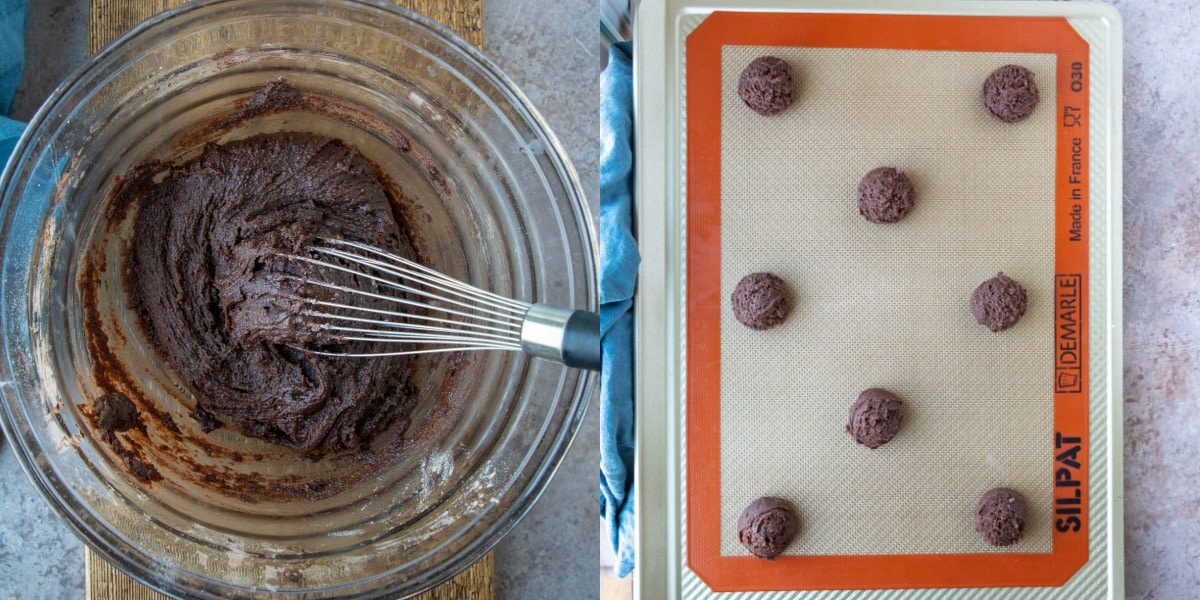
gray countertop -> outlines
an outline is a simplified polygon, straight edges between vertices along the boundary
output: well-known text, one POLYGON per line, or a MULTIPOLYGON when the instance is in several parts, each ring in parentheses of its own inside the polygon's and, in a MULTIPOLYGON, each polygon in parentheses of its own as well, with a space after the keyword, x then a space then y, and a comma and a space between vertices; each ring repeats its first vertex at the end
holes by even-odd
POLYGON ((1122 15, 1125 29, 1124 128, 1124 368, 1126 585, 1128 598, 1145 600, 1197 598, 1200 573, 1200 369, 1200 198, 1200 100, 1195 73, 1200 72, 1200 4, 1192 0, 1113 0, 1122 15))
MULTIPOLYGON (((484 0, 485 53, 505 71, 540 110, 572 158, 592 205, 594 219, 598 214, 598 89, 600 37, 591 0, 484 0)), ((598 596, 599 551, 598 478, 598 410, 592 407, 568 454, 542 497, 527 516, 495 550, 497 599, 572 599, 598 596)), ((0 578, 0 598, 83 598, 84 556, 82 544, 51 512, 22 473, 8 443, 0 445, 0 565, 7 575, 0 578)), ((26 68, 14 106, 13 117, 27 120, 63 78, 85 61, 88 0, 30 0, 26 37, 26 68)))

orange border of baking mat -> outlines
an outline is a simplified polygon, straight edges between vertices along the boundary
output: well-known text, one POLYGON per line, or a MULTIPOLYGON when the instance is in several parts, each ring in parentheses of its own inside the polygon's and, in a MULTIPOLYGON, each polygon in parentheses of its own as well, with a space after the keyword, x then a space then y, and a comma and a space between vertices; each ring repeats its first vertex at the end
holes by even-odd
POLYGON ((715 591, 1058 586, 1066 582, 1087 560, 1088 372, 1087 363, 1088 199, 1088 46, 1064 18, 714 12, 686 38, 687 126, 687 530, 689 567, 715 591), (720 320, 725 301, 720 291, 721 189, 721 48, 725 45, 1044 53, 1057 55, 1057 134, 1055 255, 1054 440, 1046 440, 1054 458, 1054 529, 1050 554, 783 555, 772 561, 720 554, 721 511, 720 320))

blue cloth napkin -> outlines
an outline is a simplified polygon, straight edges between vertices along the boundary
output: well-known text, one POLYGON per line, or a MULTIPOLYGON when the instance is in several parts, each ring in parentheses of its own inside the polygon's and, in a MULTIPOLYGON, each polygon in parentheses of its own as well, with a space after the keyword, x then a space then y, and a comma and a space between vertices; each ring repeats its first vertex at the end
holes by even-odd
POLYGON ((11 112, 12 101, 23 69, 24 39, 24 31, 27 8, 27 0, 0 0, 0 164, 5 163, 24 129, 24 124, 4 117, 11 112))
POLYGON ((616 554, 618 576, 625 577, 634 567, 634 493, 633 470, 634 448, 633 365, 634 331, 633 298, 640 257, 632 231, 633 145, 631 43, 624 42, 611 45, 608 65, 601 77, 601 100, 600 229, 601 263, 600 299, 602 363, 600 386, 601 416, 601 477, 600 510, 608 537, 616 554))

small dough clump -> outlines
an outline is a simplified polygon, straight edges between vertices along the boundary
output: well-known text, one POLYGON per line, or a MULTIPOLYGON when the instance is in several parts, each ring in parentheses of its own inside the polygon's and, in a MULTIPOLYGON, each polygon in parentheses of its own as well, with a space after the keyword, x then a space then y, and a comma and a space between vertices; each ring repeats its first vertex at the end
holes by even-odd
POLYGON ((981 93, 981 103, 995 117, 1009 123, 1016 122, 1026 118, 1033 112, 1039 101, 1039 91, 1034 79, 1034 74, 1025 67, 1010 64, 1001 67, 992 72, 983 85, 981 93))
POLYGON ((1027 509, 1025 499, 1017 492, 1008 488, 993 488, 982 495, 975 509, 975 528, 987 542, 995 546, 1007 546, 1017 543, 1023 537, 1027 519, 1027 509))
POLYGON ((857 443, 864 445, 871 449, 875 449, 893 439, 899 430, 902 422, 901 408, 903 403, 897 396, 886 390, 878 388, 871 388, 862 392, 850 409, 848 422, 846 429, 857 443))
POLYGON ((738 321, 753 330, 764 330, 772 328, 782 323, 790 313, 791 305, 783 281, 773 273, 758 272, 745 276, 740 280, 732 294, 731 299, 733 312, 738 321))
POLYGON ((794 99, 794 82, 789 65, 781 59, 770 56, 762 56, 752 61, 740 74, 738 82, 738 94, 748 107, 761 115, 768 116, 781 112, 790 106, 794 99))
POLYGON ((133 429, 139 425, 140 420, 135 406, 127 396, 118 392, 104 394, 93 402, 93 408, 99 428, 105 436, 110 436, 115 432, 133 429))
POLYGON ((760 497, 745 508, 738 520, 738 540, 756 557, 772 560, 783 552, 792 541, 797 533, 800 524, 798 515, 790 503, 778 497, 760 497))
POLYGON ((872 223, 893 223, 904 219, 914 207, 916 197, 914 185, 908 176, 900 169, 888 167, 881 167, 868 172, 860 182, 857 192, 857 202, 860 214, 872 223))
POLYGON ((973 293, 971 299, 971 311, 978 323, 988 327, 993 332, 999 332, 1016 324, 1026 311, 1028 304, 1027 292, 1021 285, 1001 272, 995 277, 980 284, 973 293))

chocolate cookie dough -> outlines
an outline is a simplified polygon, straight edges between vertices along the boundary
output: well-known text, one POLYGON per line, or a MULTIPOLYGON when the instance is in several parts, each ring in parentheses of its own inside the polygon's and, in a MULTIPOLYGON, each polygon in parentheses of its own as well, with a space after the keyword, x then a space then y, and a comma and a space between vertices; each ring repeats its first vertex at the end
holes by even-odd
POLYGON ((738 520, 738 537, 740 542, 756 557, 772 560, 783 552, 792 541, 797 533, 800 525, 799 518, 792 506, 786 500, 775 497, 760 497, 745 508, 738 520))
POLYGON ((1010 64, 1001 67, 992 72, 983 85, 981 92, 981 102, 990 114, 1006 122, 1017 122, 1029 116, 1034 110, 1039 100, 1039 92, 1032 72, 1025 67, 1010 64))
POLYGON ((221 427, 222 425, 221 421, 212 414, 207 411, 201 406, 197 405, 191 415, 204 433, 209 433, 221 427))
POLYGON ((137 427, 140 421, 135 405, 126 395, 114 392, 102 395, 94 401, 92 408, 96 418, 96 423, 104 436, 108 437, 119 431, 125 431, 137 427))
POLYGON ((1025 531, 1027 516, 1026 500, 1017 492, 1007 488, 994 488, 984 493, 975 509, 975 529, 993 546, 1009 546, 1021 540, 1025 531))
POLYGON ((914 185, 907 175, 900 169, 888 167, 881 167, 868 172, 861 180, 857 190, 857 202, 860 214, 872 223, 892 223, 900 221, 907 216, 914 206, 916 198, 914 185))
POLYGON ((733 312, 738 321, 753 330, 766 330, 781 324, 789 314, 791 306, 783 281, 771 273, 760 272, 750 274, 742 278, 734 289, 731 298, 733 312))
POLYGON ((846 429, 857 443, 864 445, 871 449, 875 449, 893 439, 899 430, 902 422, 901 408, 903 403, 895 394, 879 388, 871 388, 862 392, 849 411, 849 420, 846 429))
MULTIPOLYGON (((328 279, 331 275, 281 255, 301 253, 320 238, 348 239, 380 247, 405 257, 413 251, 373 167, 352 147, 338 140, 300 133, 274 133, 207 147, 193 162, 171 168, 152 164, 137 168, 118 188, 116 202, 138 209, 127 257, 126 290, 146 336, 162 359, 191 389, 199 404, 193 415, 206 432, 224 423, 247 435, 311 454, 356 449, 393 423, 405 428, 414 403, 407 357, 350 358, 320 355, 304 349, 321 343, 314 328, 300 319, 298 302, 289 298, 300 290, 299 276, 328 279)), ((354 344, 316 349, 359 351, 354 344)))
POLYGON ((768 116, 781 112, 790 106, 794 99, 794 82, 789 65, 781 59, 771 56, 763 56, 753 60, 741 73, 738 80, 738 94, 748 107, 761 115, 768 116))
POLYGON ((971 310, 977 322, 988 327, 992 332, 999 332, 1016 324, 1026 311, 1028 303, 1026 290, 1018 283, 1001 272, 995 277, 980 284, 973 293, 970 302, 971 310))

